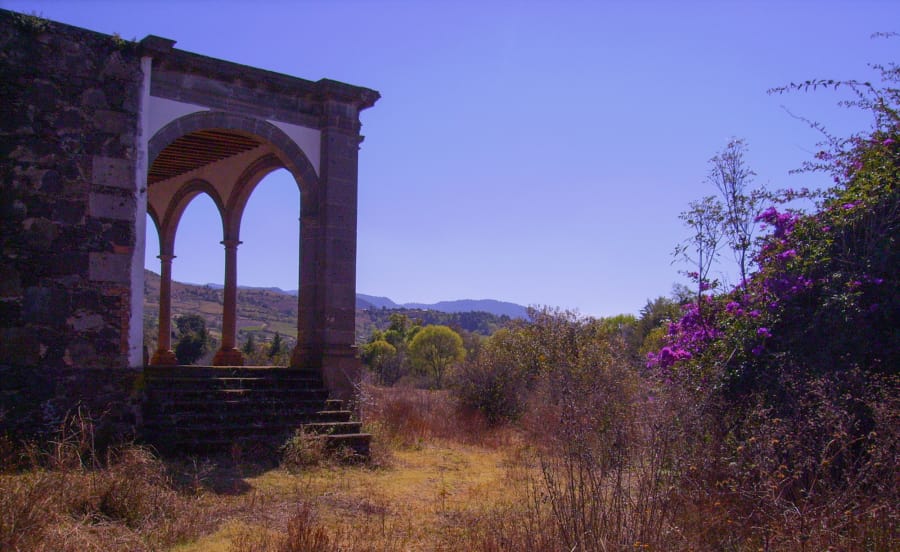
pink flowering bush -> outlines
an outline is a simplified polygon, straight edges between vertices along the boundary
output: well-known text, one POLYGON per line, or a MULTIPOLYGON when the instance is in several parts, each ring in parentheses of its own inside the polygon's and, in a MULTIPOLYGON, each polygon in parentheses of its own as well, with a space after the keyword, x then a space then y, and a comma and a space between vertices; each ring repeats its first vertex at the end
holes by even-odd
MULTIPOLYGON (((729 503, 734 519, 741 519, 748 531, 769 531, 773 519, 785 520, 786 534, 830 542, 821 535, 848 535, 860 528, 865 549, 889 549, 895 537, 900 499, 895 470, 900 460, 898 398, 900 394, 900 193, 900 88, 868 89, 873 99, 857 102, 874 113, 877 122, 872 133, 843 140, 831 139, 830 152, 821 152, 812 168, 828 171, 836 184, 820 199, 815 213, 804 214, 776 205, 762 211, 756 220, 768 233, 758 241, 754 259, 756 271, 731 292, 702 298, 684 308, 682 318, 670 324, 664 347, 647 357, 647 364, 666 384, 691 393, 709 417, 702 439, 718 439, 704 471, 693 476, 699 489, 712 483, 729 503)), ((894 66, 882 70, 883 79, 892 83, 900 82, 900 70, 894 66)), ((767 532, 764 543, 789 546, 767 532)), ((782 195, 789 200, 798 195, 790 190, 782 195)))

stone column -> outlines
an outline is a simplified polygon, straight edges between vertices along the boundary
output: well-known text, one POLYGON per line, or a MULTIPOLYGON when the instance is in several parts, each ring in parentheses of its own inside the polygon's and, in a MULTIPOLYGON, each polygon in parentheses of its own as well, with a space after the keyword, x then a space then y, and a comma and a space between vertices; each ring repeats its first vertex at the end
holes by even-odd
POLYGON ((236 239, 226 239, 221 242, 225 247, 225 272, 224 295, 224 308, 222 326, 222 343, 213 360, 214 366, 243 366, 243 354, 235 347, 236 341, 236 307, 237 285, 237 247, 241 242, 236 239))
POLYGON ((358 112, 355 106, 327 100, 325 107, 326 114, 321 136, 321 188, 319 207, 320 226, 318 264, 317 324, 321 337, 321 367, 323 378, 333 397, 344 399, 352 398, 361 367, 355 348, 356 257, 358 152, 360 142, 358 112))
POLYGON ((322 313, 317 304, 321 286, 318 280, 318 252, 321 240, 321 226, 316 215, 317 206, 301 204, 300 231, 300 240, 297 336, 297 341, 292 355, 291 366, 295 368, 321 369, 322 341, 321 329, 318 324, 321 319, 322 313))
POLYGON ((171 274, 172 262, 175 256, 171 254, 161 254, 157 257, 161 260, 158 328, 159 326, 158 346, 150 362, 151 365, 177 365, 177 359, 171 348, 171 274))

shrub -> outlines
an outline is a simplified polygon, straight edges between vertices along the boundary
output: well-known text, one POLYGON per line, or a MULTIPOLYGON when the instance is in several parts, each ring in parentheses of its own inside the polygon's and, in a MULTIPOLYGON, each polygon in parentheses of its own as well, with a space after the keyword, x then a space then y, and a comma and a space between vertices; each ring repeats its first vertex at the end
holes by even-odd
POLYGON ((488 354, 481 354, 479 357, 462 365, 455 377, 452 390, 462 406, 481 412, 489 424, 496 425, 516 420, 523 414, 528 396, 528 382, 518 366, 502 359, 495 358, 488 354))
POLYGON ((309 433, 302 428, 297 430, 294 435, 281 447, 282 466, 293 472, 318 465, 326 458, 326 441, 322 436, 309 433))

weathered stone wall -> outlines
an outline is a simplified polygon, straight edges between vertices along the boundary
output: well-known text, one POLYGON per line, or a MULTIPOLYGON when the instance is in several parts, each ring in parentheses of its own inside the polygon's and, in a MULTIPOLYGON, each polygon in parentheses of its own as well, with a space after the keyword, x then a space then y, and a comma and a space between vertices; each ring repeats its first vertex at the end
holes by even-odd
POLYGON ((0 230, 0 426, 21 425, 15 418, 29 418, 29 425, 54 424, 82 398, 108 394, 111 379, 121 379, 118 395, 130 393, 134 376, 126 369, 130 310, 131 254, 135 245, 135 174, 136 144, 142 76, 137 43, 0 9, 0 230), (121 374, 98 376, 88 369, 114 369, 121 374), (83 389, 93 389, 95 393, 79 394, 83 389))

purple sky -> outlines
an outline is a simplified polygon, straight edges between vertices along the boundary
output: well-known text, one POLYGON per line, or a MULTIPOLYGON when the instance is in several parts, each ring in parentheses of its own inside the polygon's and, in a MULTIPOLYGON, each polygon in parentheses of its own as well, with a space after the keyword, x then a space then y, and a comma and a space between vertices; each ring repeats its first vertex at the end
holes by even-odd
MULTIPOLYGON (((773 188, 828 185, 824 175, 788 175, 814 154, 820 136, 787 112, 819 121, 837 135, 867 128, 868 116, 834 106, 845 95, 829 92, 767 96, 766 89, 807 78, 875 78, 867 63, 895 61, 900 39, 870 39, 872 32, 900 30, 900 1, 656 2, 329 1, 277 2, 81 2, 0 0, 0 6, 131 39, 153 34, 176 40, 180 49, 315 80, 326 77, 379 90, 384 98, 362 116, 366 140, 360 152, 358 290, 404 302, 488 298, 576 309, 595 316, 638 311, 648 298, 668 294, 682 267, 671 264, 671 250, 686 234, 677 216, 689 201, 714 192, 704 181, 708 160, 733 136, 745 138, 758 181, 773 188)), ((239 284, 297 288, 298 191, 285 172, 269 175, 249 202, 239 254, 239 284)), ((186 211, 176 243, 175 279, 192 282, 221 282, 224 262, 219 225, 211 202, 203 195, 186 211)), ((147 238, 152 258, 157 238, 147 238)))

